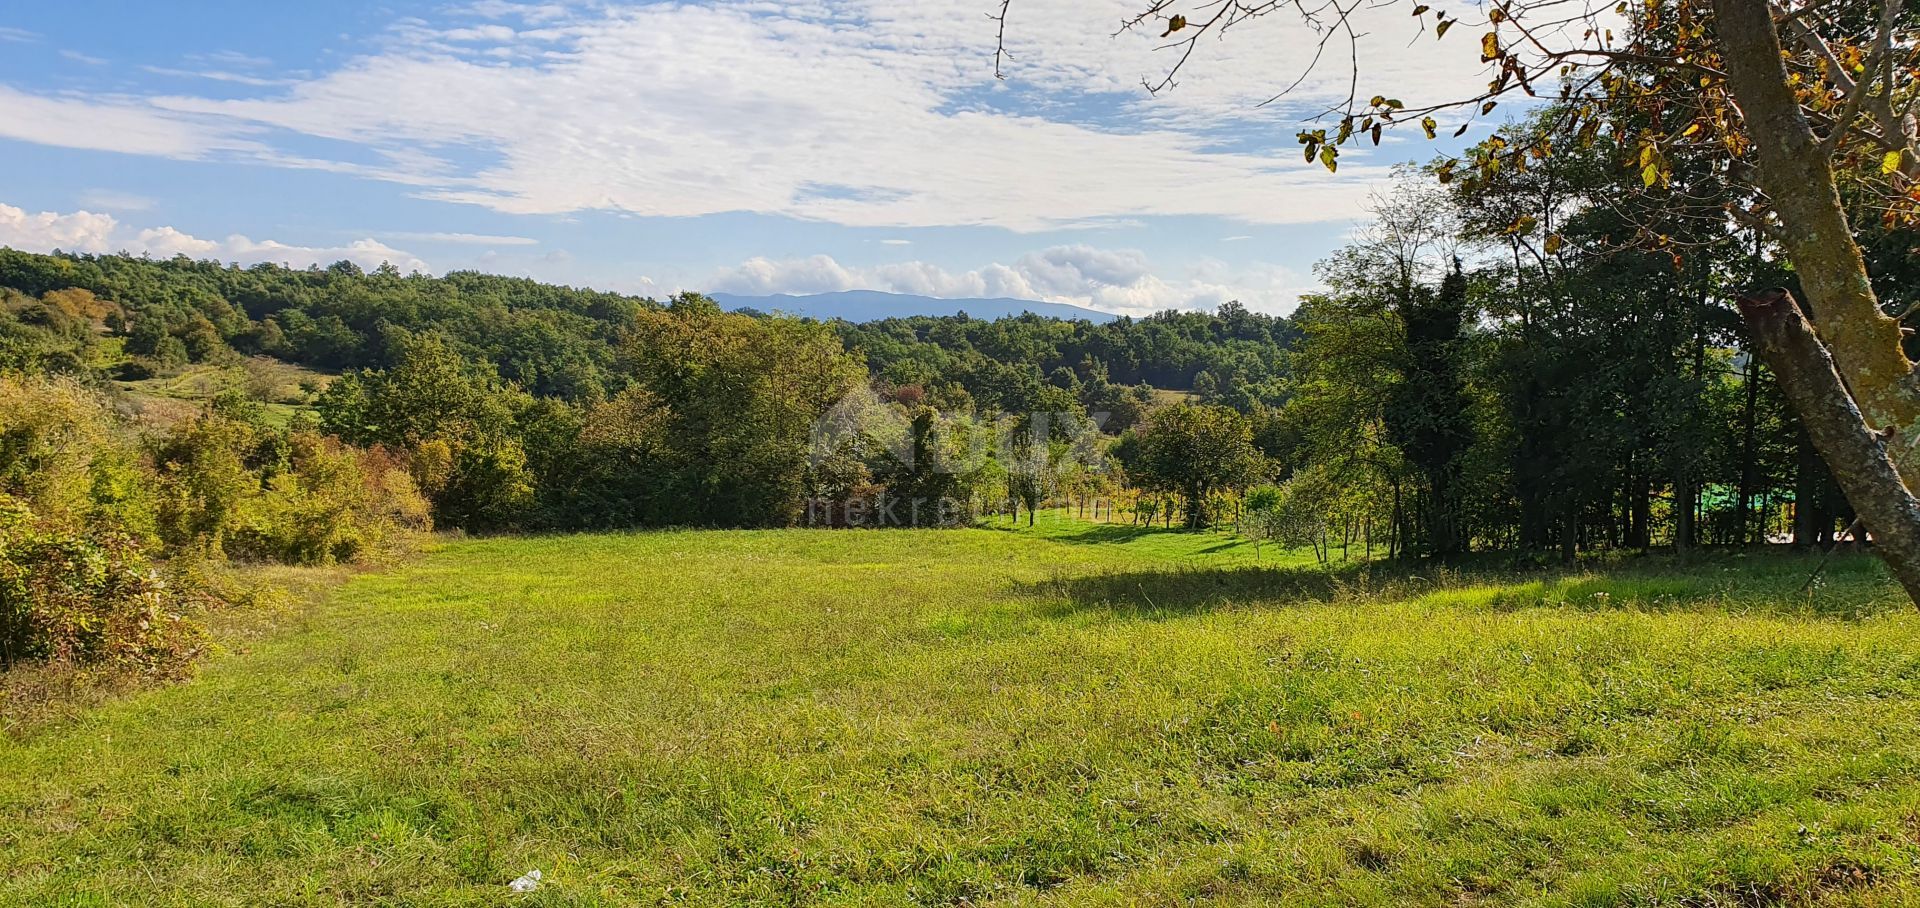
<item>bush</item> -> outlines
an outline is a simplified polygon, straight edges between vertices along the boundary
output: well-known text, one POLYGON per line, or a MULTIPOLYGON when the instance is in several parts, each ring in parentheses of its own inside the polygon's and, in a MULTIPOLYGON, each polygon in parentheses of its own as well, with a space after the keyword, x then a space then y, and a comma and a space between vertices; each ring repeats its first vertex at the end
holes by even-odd
POLYGON ((42 520, 71 529, 90 524, 107 525, 143 541, 153 540, 155 517, 151 483, 143 480, 135 452, 120 439, 118 420, 102 397, 71 379, 27 380, 0 378, 0 492, 18 499, 42 520))
POLYGON ((304 565, 380 560, 402 550, 412 537, 431 528, 430 507, 415 485, 404 462, 381 451, 360 451, 316 432, 293 432, 289 437, 291 468, 270 480, 265 491, 249 503, 228 547, 235 556, 304 565))
POLYGON ((189 663, 204 645, 205 635, 200 616, 214 599, 191 584, 170 584, 148 561, 140 545, 128 535, 108 530, 80 533, 41 521, 21 499, 0 493, 0 669, 28 660, 80 666, 101 666, 156 675, 172 674, 189 663))
POLYGON ((249 497, 259 494, 263 478, 247 459, 259 447, 259 435, 247 423, 210 412, 176 428, 156 443, 152 456, 163 485, 160 506, 160 529, 167 544, 175 549, 213 558, 224 558, 227 538, 241 520, 249 497))

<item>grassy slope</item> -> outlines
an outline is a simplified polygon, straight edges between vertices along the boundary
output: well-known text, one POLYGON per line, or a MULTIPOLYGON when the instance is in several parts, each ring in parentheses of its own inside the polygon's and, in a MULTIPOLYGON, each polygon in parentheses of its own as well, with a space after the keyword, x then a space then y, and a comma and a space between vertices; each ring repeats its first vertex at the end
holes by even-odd
POLYGON ((1920 623, 1870 563, 1839 562, 1811 606, 1794 593, 1808 565, 1613 568, 1606 574, 1527 582, 1326 573, 1207 561, 1220 536, 1053 530, 683 533, 457 542, 409 569, 354 580, 302 626, 211 665, 197 682, 139 695, 23 741, 0 741, 0 902, 36 904, 505 904, 507 879, 540 867, 551 884, 523 904, 1135 904, 1207 899, 1223 904, 1890 904, 1920 900, 1920 623))
POLYGON ((262 403, 268 423, 284 427, 298 411, 308 406, 310 396, 302 385, 324 389, 335 376, 258 355, 232 365, 191 365, 169 375, 136 381, 119 381, 114 383, 138 408, 143 422, 166 427, 198 415, 208 401, 229 390, 241 390, 262 403))

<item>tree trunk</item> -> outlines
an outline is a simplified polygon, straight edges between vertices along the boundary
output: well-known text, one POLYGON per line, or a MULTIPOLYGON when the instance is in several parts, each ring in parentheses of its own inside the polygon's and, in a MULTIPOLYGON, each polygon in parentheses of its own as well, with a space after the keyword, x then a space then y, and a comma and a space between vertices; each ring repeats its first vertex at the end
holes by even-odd
POLYGON ((1835 368, 1833 358, 1814 333, 1791 296, 1782 290, 1740 299, 1741 312, 1755 336, 1758 351, 1773 368, 1787 396, 1802 417, 1810 437, 1873 537, 1874 551, 1883 558, 1916 604, 1920 604, 1920 506, 1900 477, 1883 434, 1871 431, 1835 368))
POLYGON ((1920 438, 1920 384, 1904 351, 1899 323, 1881 311, 1840 199, 1830 161, 1803 114, 1783 61, 1781 45, 1767 0, 1714 0, 1715 29, 1720 41, 1728 85, 1741 110, 1748 137, 1754 142, 1759 166, 1758 180, 1784 224, 1784 245, 1800 279, 1818 332, 1869 428, 1896 429, 1892 448, 1908 484, 1920 485, 1920 465, 1904 455, 1920 438))
POLYGON ((1689 551, 1694 545, 1695 528, 1694 524, 1695 500, 1695 491, 1689 471, 1683 467, 1675 481, 1673 510, 1674 524, 1674 546, 1676 551, 1683 553, 1689 551))
POLYGON ((1751 513, 1756 481, 1756 432, 1759 377, 1757 359, 1750 357, 1744 370, 1745 402, 1743 417, 1743 436, 1736 508, 1737 544, 1744 546, 1752 540, 1748 530, 1752 526, 1751 513))
POLYGON ((1821 464, 1818 453, 1803 430, 1797 444, 1793 533, 1793 547, 1800 550, 1809 550, 1820 544, 1821 516, 1823 512, 1822 489, 1825 477, 1821 475, 1821 464))

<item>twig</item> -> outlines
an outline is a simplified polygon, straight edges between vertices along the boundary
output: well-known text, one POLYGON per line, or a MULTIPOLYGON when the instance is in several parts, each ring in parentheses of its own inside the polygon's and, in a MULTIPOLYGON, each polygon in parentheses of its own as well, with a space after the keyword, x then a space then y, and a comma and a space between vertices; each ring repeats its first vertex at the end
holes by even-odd
POLYGON ((1861 517, 1856 519, 1842 535, 1847 538, 1843 541, 1838 540, 1823 556, 1800 590, 1801 593, 1808 593, 1830 560, 1837 552, 1841 546, 1849 542, 1857 542, 1856 534, 1863 528, 1864 521, 1861 517))
POLYGON ((1000 13, 996 16, 989 13, 989 17, 997 22, 998 31, 994 64, 994 78, 1004 80, 1003 61, 1012 59, 1012 55, 1007 51, 1005 39, 1007 17, 1012 0, 1002 0, 1000 13))

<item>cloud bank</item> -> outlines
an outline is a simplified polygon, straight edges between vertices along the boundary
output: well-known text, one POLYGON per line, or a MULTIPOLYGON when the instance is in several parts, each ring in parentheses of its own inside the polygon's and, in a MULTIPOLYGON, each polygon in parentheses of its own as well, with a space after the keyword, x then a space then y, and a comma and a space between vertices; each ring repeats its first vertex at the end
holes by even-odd
MULTIPOLYGON (((909 227, 987 225, 1028 232, 1146 217, 1211 216, 1258 224, 1318 223, 1350 219, 1385 169, 1356 155, 1334 176, 1301 161, 1290 138, 1302 114, 1348 90, 1345 71, 1325 66, 1280 107, 1257 106, 1310 61, 1314 43, 1290 17, 1276 14, 1208 47, 1189 64, 1177 91, 1151 98, 1139 86, 1172 63, 1150 34, 1109 35, 1138 0, 1020 0, 1011 27, 1009 80, 992 78, 994 28, 987 0, 813 0, 807 3, 714 0, 635 6, 475 3, 445 23, 401 20, 373 50, 325 74, 297 78, 250 72, 243 79, 182 83, 208 93, 171 95, 41 95, 0 87, 0 136, 53 145, 190 159, 231 159, 344 172, 406 184, 423 196, 525 215, 609 210, 663 218, 747 211, 852 226, 909 227), (360 150, 331 157, 311 151, 334 141, 360 150)), ((1460 92, 1484 77, 1469 47, 1426 42, 1406 47, 1414 26, 1400 11, 1362 11, 1373 74, 1409 97, 1460 92)))
POLYGON ((747 295, 806 294, 868 289, 941 298, 1006 298, 1071 303, 1118 314, 1143 315, 1170 309, 1213 309, 1233 299, 1258 310, 1279 313, 1291 311, 1312 283, 1279 266, 1234 268, 1215 260, 1190 265, 1176 277, 1166 277, 1138 250, 1109 250, 1086 245, 1065 245, 1030 253, 1010 262, 957 271, 924 262, 891 263, 868 267, 850 267, 827 255, 779 260, 756 258, 714 274, 702 289, 747 295))
POLYGON ((33 213, 0 203, 0 245, 38 254, 57 250, 97 254, 124 252, 166 258, 178 255, 244 264, 272 263, 297 268, 329 265, 345 259, 369 270, 389 262, 404 272, 431 270, 429 265, 418 257, 370 238, 335 247, 318 247, 291 245, 272 240, 255 240, 237 233, 222 240, 203 239, 167 226, 139 229, 125 225, 111 215, 86 211, 66 213, 44 212, 33 213))

